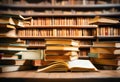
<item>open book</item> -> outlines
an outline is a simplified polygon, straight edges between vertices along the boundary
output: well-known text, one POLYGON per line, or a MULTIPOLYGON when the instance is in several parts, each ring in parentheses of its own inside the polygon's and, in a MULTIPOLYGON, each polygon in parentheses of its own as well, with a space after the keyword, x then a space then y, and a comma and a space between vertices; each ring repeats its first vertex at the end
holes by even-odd
POLYGON ((77 59, 79 60, 75 60, 66 62, 53 62, 48 65, 47 65, 43 67, 39 67, 37 71, 38 72, 57 72, 60 71, 58 72, 62 71, 60 72, 65 71, 67 72, 68 71, 74 72, 75 70, 75 72, 80 71, 98 71, 98 69, 89 61, 91 60, 87 60, 77 59))

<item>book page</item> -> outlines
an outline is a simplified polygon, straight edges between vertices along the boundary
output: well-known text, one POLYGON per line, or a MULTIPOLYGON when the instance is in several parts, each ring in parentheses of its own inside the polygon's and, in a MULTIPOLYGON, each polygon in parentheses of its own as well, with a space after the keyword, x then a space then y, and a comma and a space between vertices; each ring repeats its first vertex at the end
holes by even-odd
POLYGON ((78 59, 80 60, 75 60, 68 62, 68 64, 69 68, 73 70, 73 72, 75 67, 77 70, 80 69, 84 70, 84 69, 88 71, 89 69, 92 70, 92 69, 96 71, 97 71, 96 67, 88 60, 82 60, 78 59))

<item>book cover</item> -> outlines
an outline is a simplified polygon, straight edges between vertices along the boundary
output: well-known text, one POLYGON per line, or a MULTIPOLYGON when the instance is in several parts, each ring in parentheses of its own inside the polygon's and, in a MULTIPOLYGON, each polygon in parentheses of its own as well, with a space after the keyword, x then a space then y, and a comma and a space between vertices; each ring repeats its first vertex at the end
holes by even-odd
POLYGON ((98 69, 88 60, 84 60, 80 59, 82 60, 78 59, 80 60, 76 60, 65 62, 53 62, 50 64, 43 67, 39 67, 37 70, 37 72, 50 72, 63 71, 73 71, 71 72, 78 71, 98 71, 98 69))

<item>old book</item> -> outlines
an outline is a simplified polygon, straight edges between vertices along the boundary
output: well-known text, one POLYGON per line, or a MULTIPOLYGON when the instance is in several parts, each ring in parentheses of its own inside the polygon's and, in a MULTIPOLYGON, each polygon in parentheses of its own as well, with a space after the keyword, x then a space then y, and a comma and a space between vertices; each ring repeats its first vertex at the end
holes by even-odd
POLYGON ((20 57, 23 59, 30 59, 34 60, 35 59, 39 59, 43 60, 44 56, 44 50, 40 49, 42 50, 37 49, 39 50, 30 50, 22 51, 17 53, 17 54, 22 56, 20 57))
POLYGON ((97 16, 96 17, 90 20, 89 23, 90 24, 115 24, 120 23, 119 20, 120 19, 111 18, 107 17, 103 17, 97 16))
POLYGON ((59 50, 72 51, 79 51, 78 47, 74 46, 66 46, 62 45, 64 46, 60 45, 48 45, 50 46, 46 46, 46 50, 59 50))
POLYGON ((73 55, 78 55, 78 52, 74 51, 66 51, 60 50, 62 51, 58 50, 45 50, 45 54, 48 55, 66 55, 69 56, 67 55, 75 56, 73 55))
POLYGON ((2 73, 3 72, 7 72, 20 71, 30 70, 34 68, 32 66, 28 66, 18 65, 0 65, 0 72, 2 73))
POLYGON ((78 59, 78 55, 73 56, 65 55, 60 56, 62 55, 48 55, 46 56, 45 57, 45 61, 70 61, 78 59))
POLYGON ((46 39, 46 45, 56 45, 57 44, 62 45, 66 45, 79 46, 79 42, 75 40, 71 39, 46 39))
POLYGON ((27 50, 28 45, 22 44, 24 43, 17 42, 17 39, 16 42, 10 42, 12 43, 7 42, 3 43, 0 43, 0 50, 27 50))
POLYGON ((18 26, 24 26, 24 22, 27 20, 31 19, 31 17, 24 18, 24 17, 20 15, 10 14, 0 14, 0 21, 1 23, 10 24, 18 26))
POLYGON ((113 54, 108 54, 104 53, 100 52, 102 53, 88 53, 88 57, 93 58, 115 58, 117 57, 113 54))
POLYGON ((114 54, 114 50, 117 48, 111 47, 90 47, 90 52, 93 53, 101 53, 110 54, 114 54))
POLYGON ((98 71, 98 69, 88 60, 84 60, 80 59, 82 60, 78 59, 80 60, 76 60, 65 62, 53 62, 48 65, 47 65, 43 67, 39 67, 37 70, 37 72, 50 72, 63 71, 98 71))
POLYGON ((120 48, 120 42, 116 42, 115 45, 116 48, 120 48))
POLYGON ((107 59, 103 58, 92 58, 90 59, 93 64, 108 65, 115 66, 120 66, 120 60, 118 59, 111 59, 105 58, 107 59))
POLYGON ((119 49, 115 49, 113 53, 116 55, 119 55, 120 53, 120 47, 119 49))
POLYGON ((30 65, 32 66, 32 60, 19 59, 1 59, 0 61, 0 65, 27 65, 25 66, 30 65))
POLYGON ((27 48, 22 46, 13 46, 7 45, 9 46, 5 45, 7 46, 0 46, 0 50, 27 50, 27 48))
POLYGON ((108 41, 104 41, 100 42, 93 42, 93 46, 104 47, 115 47, 116 43, 117 42, 110 41, 112 42, 108 41))

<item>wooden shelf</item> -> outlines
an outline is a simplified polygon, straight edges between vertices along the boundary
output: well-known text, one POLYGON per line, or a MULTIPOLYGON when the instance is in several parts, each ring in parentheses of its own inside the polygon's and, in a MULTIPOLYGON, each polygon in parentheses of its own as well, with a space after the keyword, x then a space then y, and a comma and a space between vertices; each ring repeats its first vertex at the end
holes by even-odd
MULTIPOLYGON (((22 14, 20 15, 26 16, 39 17, 53 17, 51 16, 58 17, 65 17, 63 16, 68 17, 77 17, 81 16, 86 17, 90 17, 99 16, 97 15, 102 16, 111 16, 111 17, 115 16, 119 16, 120 14, 120 12, 115 12, 117 13, 109 13, 95 14, 84 14, 86 13, 82 14, 41 14, 37 13, 39 14, 34 13, 28 14, 22 14)), ((17 14, 17 13, 16 12, 16 14, 17 14)))
POLYGON ((93 36, 60 36, 62 37, 58 36, 54 37, 55 36, 26 36, 24 37, 20 37, 18 38, 25 39, 39 39, 52 38, 56 39, 55 38, 57 39, 58 38, 61 38, 68 39, 66 38, 71 39, 95 39, 97 37, 93 36))
POLYGON ((69 9, 73 8, 72 9, 76 8, 75 9, 77 8, 82 9, 84 8, 85 9, 89 9, 92 8, 90 9, 97 8, 111 8, 112 7, 117 8, 118 7, 119 9, 120 5, 120 4, 106 4, 108 5, 102 4, 98 4, 88 5, 90 4, 82 5, 75 5, 77 4, 73 5, 47 5, 47 6, 43 4, 44 5, 39 4, 41 5, 37 4, 26 4, 28 5, 24 4, 0 4, 0 7, 5 7, 9 8, 7 7, 12 8, 21 8, 19 9, 24 8, 24 9, 27 8, 25 9, 33 8, 31 9, 41 8, 45 8, 54 9, 52 8, 56 9, 60 9, 61 7, 61 9, 65 8, 69 9))
POLYGON ((48 73, 36 73, 36 70, 30 70, 28 71, 18 71, 14 72, 2 73, 0 75, 0 82, 8 82, 6 81, 15 82, 41 82, 39 81, 44 82, 65 82, 63 81, 68 82, 77 82, 81 81, 82 82, 106 82, 110 81, 113 82, 118 82, 120 79, 120 71, 118 70, 99 70, 99 72, 56 72, 50 73, 52 72, 48 73))
POLYGON ((9 36, 0 36, 0 38, 4 38, 9 39, 11 38, 16 39, 19 37, 9 36))
POLYGON ((95 25, 33 25, 35 26, 31 26, 19 27, 18 28, 22 29, 33 28, 31 29, 36 28, 97 28, 99 26, 95 25))
POLYGON ((120 38, 120 35, 113 36, 111 35, 109 36, 97 36, 97 38, 102 39, 111 39, 114 38, 112 39, 116 38, 120 38))

